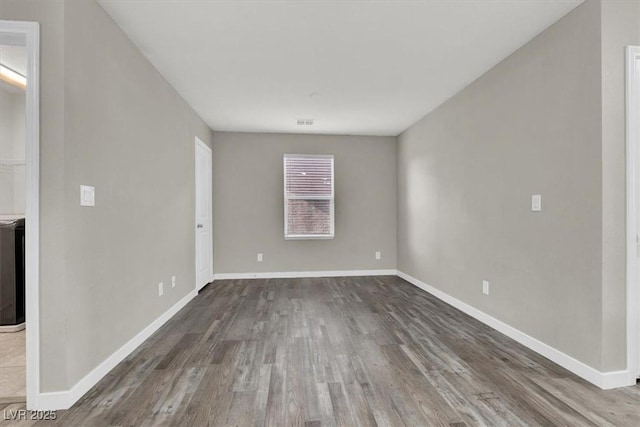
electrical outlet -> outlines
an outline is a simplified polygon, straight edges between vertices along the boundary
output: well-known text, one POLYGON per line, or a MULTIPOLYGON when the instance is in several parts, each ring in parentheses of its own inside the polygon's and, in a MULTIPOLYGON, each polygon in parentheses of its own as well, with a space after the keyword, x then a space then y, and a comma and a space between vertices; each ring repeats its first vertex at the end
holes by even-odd
POLYGON ((80 188, 80 206, 95 207, 95 187, 91 186, 81 185, 80 188))
POLYGON ((258 253, 257 256, 257 262, 262 262, 263 260, 263 255, 262 253, 258 253))
POLYGON ((161 282, 158 284, 158 288, 159 296, 162 296, 164 292, 163 287, 163 282, 161 282))
POLYGON ((173 289, 176 285, 176 276, 174 276, 176 275, 172 276, 172 287, 173 289))
POLYGON ((380 260, 381 258, 381 253, 380 251, 376 251, 375 254, 375 258, 376 260, 380 260))
POLYGON ((532 195, 532 199, 531 204, 532 202, 531 210, 534 212, 540 212, 542 208, 541 203, 541 195, 532 195))
POLYGON ((483 285, 483 294, 488 295, 489 295, 489 282, 485 280, 484 279, 482 283, 483 285))

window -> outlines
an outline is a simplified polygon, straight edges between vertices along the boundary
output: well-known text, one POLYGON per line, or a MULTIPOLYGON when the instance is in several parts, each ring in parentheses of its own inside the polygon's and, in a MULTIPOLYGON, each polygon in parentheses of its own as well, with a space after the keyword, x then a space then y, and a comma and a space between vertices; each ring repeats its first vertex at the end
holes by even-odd
POLYGON ((284 217, 285 239, 330 239, 334 237, 334 155, 302 155, 284 154, 284 217))

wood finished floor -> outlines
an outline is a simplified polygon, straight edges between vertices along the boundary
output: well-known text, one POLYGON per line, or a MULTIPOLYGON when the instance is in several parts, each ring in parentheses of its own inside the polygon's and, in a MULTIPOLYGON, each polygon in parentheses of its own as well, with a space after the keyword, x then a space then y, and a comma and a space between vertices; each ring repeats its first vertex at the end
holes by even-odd
POLYGON ((383 277, 215 281, 68 411, 59 411, 56 422, 3 422, 3 411, 24 408, 20 405, 0 405, 0 425, 129 426, 250 426, 259 425, 344 426, 367 425, 400 426, 548 426, 640 426, 640 386, 603 391, 402 280, 391 276, 383 277))

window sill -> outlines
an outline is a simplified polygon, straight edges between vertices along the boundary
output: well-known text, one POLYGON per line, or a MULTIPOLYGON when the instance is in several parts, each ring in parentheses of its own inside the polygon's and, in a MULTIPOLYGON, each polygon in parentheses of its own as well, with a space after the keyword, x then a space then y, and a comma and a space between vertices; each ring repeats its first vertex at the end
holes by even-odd
POLYGON ((334 239, 335 235, 285 235, 285 240, 329 240, 334 239))

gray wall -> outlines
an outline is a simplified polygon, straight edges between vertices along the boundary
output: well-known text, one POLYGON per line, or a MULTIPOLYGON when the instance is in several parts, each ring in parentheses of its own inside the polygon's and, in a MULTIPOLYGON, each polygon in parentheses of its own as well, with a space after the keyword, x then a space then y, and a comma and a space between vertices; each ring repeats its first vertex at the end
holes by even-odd
POLYGON ((629 45, 640 45, 640 0, 618 1, 607 0, 601 2, 602 8, 602 169, 603 188, 602 203, 603 227, 602 234, 603 246, 602 271, 603 277, 602 302, 602 367, 604 371, 623 369, 626 365, 626 212, 626 145, 625 92, 626 88, 625 69, 625 47, 629 45))
POLYGON ((194 288, 195 283, 194 246, 194 136, 211 145, 212 133, 126 37, 101 7, 93 0, 54 2, 1 0, 0 15, 4 19, 36 20, 41 22, 42 94, 41 166, 42 170, 41 335, 41 371, 42 391, 64 390, 69 388, 194 288), (96 208, 79 207, 79 188, 81 184, 95 185, 96 189, 96 208), (159 281, 165 282, 165 296, 158 297, 159 281), (176 289, 169 286, 172 274, 178 276, 176 289))
POLYGON ((65 178, 66 250, 67 262, 73 262, 66 275, 70 305, 77 308, 67 314, 69 382, 73 384, 193 289, 195 285, 195 241, 194 140, 196 135, 206 143, 211 144, 211 131, 144 57, 95 1, 72 1, 65 4, 65 178), (79 207, 79 188, 81 184, 96 185, 96 208, 79 207), (163 298, 158 296, 158 284, 162 280, 166 286, 163 298), (170 287, 172 274, 177 276, 177 287, 170 287))
POLYGON ((396 222, 395 201, 396 179, 396 145, 394 137, 371 137, 232 133, 216 132, 214 136, 213 160, 214 250, 214 269, 216 273, 239 273, 334 270, 396 269, 396 222), (324 240, 285 241, 283 233, 283 153, 302 154, 335 154, 335 240, 324 240), (256 260, 256 253, 264 253, 264 261, 260 264, 256 260), (382 251, 382 260, 375 260, 375 251, 382 251))
POLYGON ((602 367, 601 347, 602 323, 602 168, 601 15, 599 2, 589 1, 579 7, 402 134, 398 143, 398 269, 427 283, 598 369, 602 367), (543 210, 537 213, 530 210, 531 194, 541 194, 543 210), (482 279, 491 281, 490 296, 482 294, 482 279))

